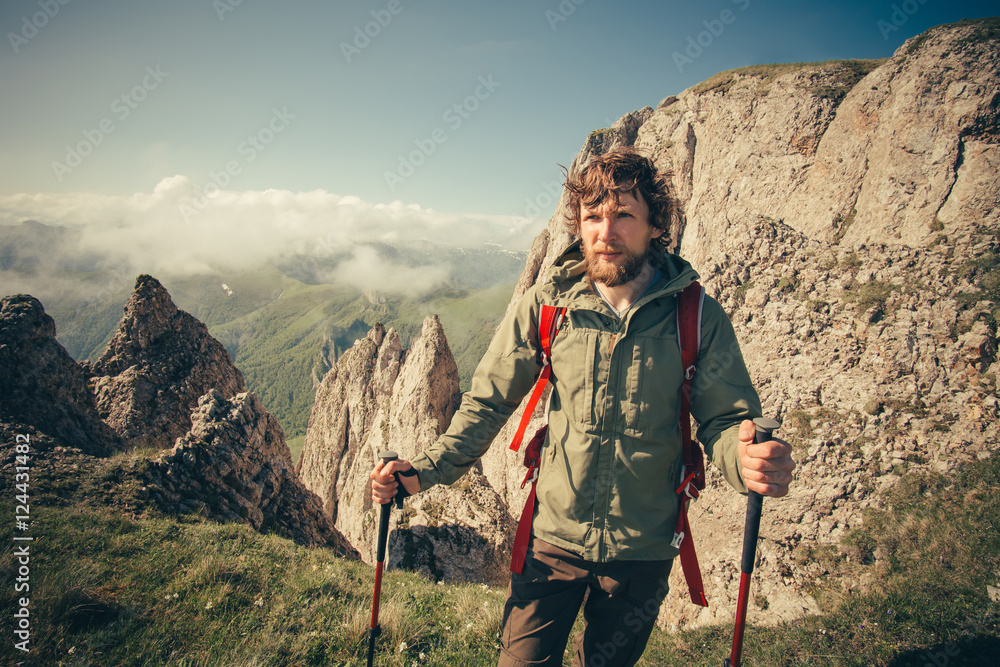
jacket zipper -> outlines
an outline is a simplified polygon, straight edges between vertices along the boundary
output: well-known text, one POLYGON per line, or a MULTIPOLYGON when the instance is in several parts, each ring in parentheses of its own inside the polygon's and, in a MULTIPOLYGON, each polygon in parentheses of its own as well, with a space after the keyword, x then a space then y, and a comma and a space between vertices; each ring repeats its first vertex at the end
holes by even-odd
MULTIPOLYGON (((602 510, 603 516, 603 528, 599 543, 598 562, 603 562, 607 559, 608 544, 610 507, 615 478, 616 456, 614 440, 612 440, 610 450, 610 475, 602 510)), ((620 376, 621 370, 615 366, 613 355, 616 341, 626 323, 626 319, 620 319, 617 323, 617 329, 612 332, 608 348, 609 384, 616 388, 620 386, 620 378, 615 377, 612 384, 612 374, 613 369, 620 376)), ((616 391, 613 402, 607 407, 611 409, 612 426, 610 433, 613 439, 618 432, 619 411, 614 409, 614 405, 620 398, 616 391)), ((626 318, 630 317, 632 313, 627 313, 626 318)))

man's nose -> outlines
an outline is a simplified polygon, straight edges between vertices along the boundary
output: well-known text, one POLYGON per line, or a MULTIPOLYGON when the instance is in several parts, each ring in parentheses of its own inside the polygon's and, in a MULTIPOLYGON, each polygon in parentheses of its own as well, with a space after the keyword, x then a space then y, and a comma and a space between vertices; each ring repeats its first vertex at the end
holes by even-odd
POLYGON ((598 239, 604 242, 606 242, 614 238, 613 221, 608 217, 604 217, 600 221, 598 229, 598 239))

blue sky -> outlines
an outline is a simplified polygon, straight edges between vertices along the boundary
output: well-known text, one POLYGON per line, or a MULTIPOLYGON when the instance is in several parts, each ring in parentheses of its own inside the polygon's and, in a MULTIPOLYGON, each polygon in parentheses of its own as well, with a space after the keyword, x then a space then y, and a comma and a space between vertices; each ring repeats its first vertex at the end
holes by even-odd
MULTIPOLYGON (((79 193, 120 198, 150 193, 167 179, 180 176, 188 188, 218 185, 223 191, 326 191, 374 206, 402 205, 443 214, 521 217, 560 179, 557 164, 569 164, 589 132, 726 69, 762 63, 887 57, 909 37, 937 24, 997 14, 996 3, 922 0, 831 3, 754 0, 715 0, 700 3, 555 0, 479 3, 442 0, 375 0, 359 2, 232 0, 119 1, 113 0, 5 0, 0 11, 0 79, 4 90, 0 136, 0 199, 0 222, 13 222, 51 194, 79 193), (676 60, 700 34, 704 47, 688 63, 676 60)), ((63 207, 39 208, 53 222, 74 217, 63 207)))

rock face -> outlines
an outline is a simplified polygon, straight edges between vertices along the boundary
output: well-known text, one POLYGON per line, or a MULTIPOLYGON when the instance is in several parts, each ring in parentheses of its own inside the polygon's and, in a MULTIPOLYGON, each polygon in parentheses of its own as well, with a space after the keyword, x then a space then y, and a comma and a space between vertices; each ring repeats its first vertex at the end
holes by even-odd
POLYGON ((225 348, 209 334, 205 325, 175 306, 165 288, 152 276, 142 275, 137 278, 134 293, 125 305, 123 318, 106 351, 91 369, 98 407, 105 422, 119 434, 129 448, 140 446, 168 449, 191 428, 190 416, 200 397, 213 388, 228 398, 246 390, 243 376, 233 364, 225 348))
POLYGON ((117 435, 100 420, 94 399, 88 388, 85 373, 56 340, 55 323, 36 298, 26 295, 5 297, 0 303, 0 394, 0 422, 29 425, 55 439, 72 443, 81 450, 96 456, 106 455, 120 444, 117 435))
MULTIPOLYGON (((369 474, 382 449, 393 449, 403 458, 410 458, 433 442, 449 423, 460 398, 457 369, 437 316, 425 319, 421 335, 405 353, 396 330, 378 326, 346 352, 325 377, 317 393, 298 470, 303 482, 323 500, 325 511, 366 560, 373 561, 378 511, 370 499, 369 474)), ((404 512, 393 511, 394 522, 389 542, 389 565, 416 570, 440 580, 500 582, 509 556, 508 536, 513 526, 504 504, 479 471, 473 469, 454 488, 438 487, 406 501, 404 512)))
MULTIPOLYGON (((936 28, 908 42, 886 61, 759 67, 723 73, 652 108, 629 114, 608 130, 592 133, 573 166, 615 145, 634 145, 669 172, 681 206, 680 253, 697 268, 707 289, 730 313, 766 413, 784 422, 780 434, 795 445, 798 468, 790 496, 765 503, 755 583, 767 609, 753 609, 754 622, 775 623, 817 610, 807 590, 827 572, 808 558, 809 547, 838 541, 848 529, 862 525, 862 511, 903 473, 931 468, 943 471, 971 458, 986 456, 998 443, 997 354, 1000 165, 1000 49, 987 24, 973 22, 936 28)), ((745 502, 710 468, 709 487, 692 507, 693 530, 711 608, 691 606, 678 567, 659 622, 676 628, 731 621, 736 601, 745 502)), ((568 244, 564 196, 545 233, 538 238, 514 297, 515 302, 568 244)), ((485 477, 515 513, 523 502, 516 456, 495 445, 482 460, 485 477)), ((498 440, 507 441, 519 417, 516 413, 498 440)))
POLYGON ((332 547, 339 555, 356 558, 358 554, 332 525, 316 495, 303 486, 294 471, 290 452, 277 419, 266 411, 258 398, 253 393, 241 393, 229 400, 213 388, 202 397, 191 417, 191 430, 168 452, 153 460, 143 474, 149 496, 168 512, 196 511, 218 521, 245 523, 262 532, 273 532, 305 545, 332 547))

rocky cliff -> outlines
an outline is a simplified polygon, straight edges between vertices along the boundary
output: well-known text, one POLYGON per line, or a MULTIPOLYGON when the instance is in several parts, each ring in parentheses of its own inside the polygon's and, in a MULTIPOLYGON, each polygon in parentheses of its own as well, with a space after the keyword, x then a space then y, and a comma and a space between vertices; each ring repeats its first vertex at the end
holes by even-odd
MULTIPOLYGON (((757 569, 755 622, 773 623, 818 609, 808 591, 828 573, 809 556, 817 545, 835 544, 903 473, 931 468, 943 471, 995 449, 998 438, 996 384, 1000 202, 1000 52, 996 19, 941 26, 907 42, 889 60, 750 67, 721 74, 591 134, 571 167, 616 145, 634 145, 668 172, 683 213, 674 232, 675 248, 697 268, 707 289, 730 313, 766 413, 783 421, 782 435, 794 444, 799 466, 791 495, 766 502, 757 569)), ((713 470, 702 502, 694 504, 692 520, 711 608, 691 606, 677 571, 660 622, 675 627, 731 620, 735 603, 745 500, 726 486, 713 470)), ((385 410, 378 396, 380 364, 391 366, 376 338, 356 346, 358 369, 372 398, 367 402, 347 370, 325 381, 351 400, 341 405, 328 388, 325 408, 317 401, 310 430, 320 427, 325 412, 341 415, 324 427, 327 439, 349 460, 368 437, 355 424, 380 432, 370 415, 385 410)), ((317 479, 337 480, 321 493, 339 523, 371 521, 358 509, 335 508, 337 498, 351 497, 350 507, 365 509, 364 472, 374 461, 375 444, 365 450, 353 482, 344 485, 344 465, 313 463, 317 479)), ((496 443, 482 460, 482 477, 473 476, 516 516, 524 501, 519 457, 496 443)), ((564 225, 565 196, 546 230, 536 240, 512 299, 512 306, 572 240, 564 225)), ((497 441, 507 443, 519 416, 515 415, 497 441)), ((706 371, 698 382, 713 381, 706 371)))
MULTIPOLYGON (((410 458, 433 442, 448 425, 460 399, 457 369, 438 318, 426 318, 420 335, 404 353, 397 331, 379 325, 342 355, 318 389, 298 469, 303 482, 323 500, 325 511, 366 560, 373 562, 378 511, 370 499, 369 474, 381 449, 393 449, 403 458, 410 458)), ((500 582, 506 566, 512 522, 503 502, 478 470, 472 470, 453 488, 438 487, 409 500, 403 513, 395 512, 389 543, 388 564, 420 571, 439 580, 500 582)))
POLYGON ((229 400, 214 388, 202 397, 191 417, 192 428, 168 453, 160 454, 142 474, 146 494, 168 512, 198 512, 218 521, 245 523, 263 532, 273 532, 310 546, 329 546, 343 556, 359 556, 325 515, 319 498, 303 486, 295 472, 288 447, 277 419, 268 413, 254 393, 241 393, 229 400))
POLYGON ((96 403, 88 388, 85 373, 56 340, 55 324, 38 300, 28 294, 5 297, 0 303, 0 394, 0 422, 29 426, 58 440, 74 443, 76 447, 92 455, 105 455, 120 445, 119 437, 99 419, 96 403))
POLYGON ((214 388, 227 398, 246 390, 242 374, 233 364, 226 349, 209 334, 205 325, 175 306, 166 289, 153 277, 141 274, 137 279, 135 289, 125 306, 123 317, 105 352, 91 369, 97 402, 103 418, 122 438, 129 448, 139 446, 163 449, 170 447, 191 428, 191 412, 197 407, 199 398, 214 388))

